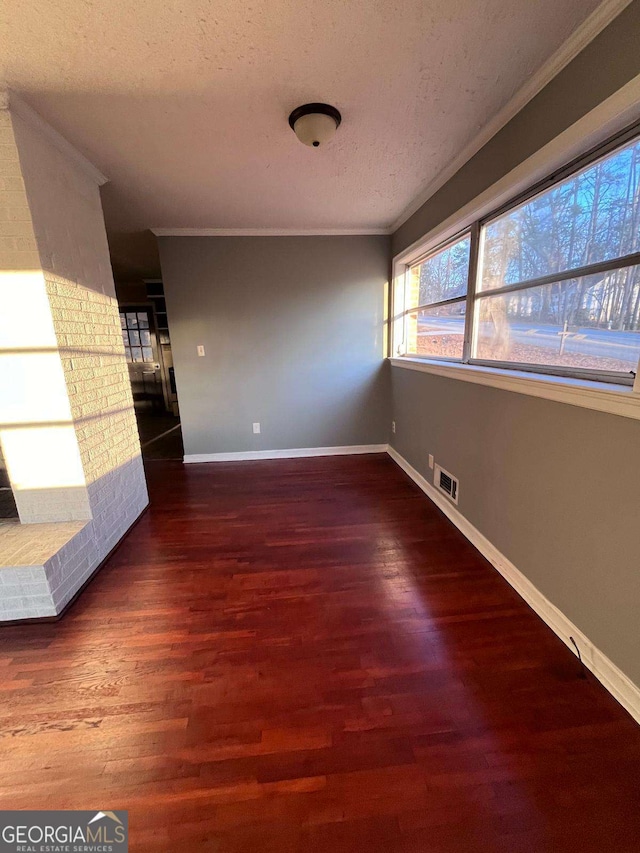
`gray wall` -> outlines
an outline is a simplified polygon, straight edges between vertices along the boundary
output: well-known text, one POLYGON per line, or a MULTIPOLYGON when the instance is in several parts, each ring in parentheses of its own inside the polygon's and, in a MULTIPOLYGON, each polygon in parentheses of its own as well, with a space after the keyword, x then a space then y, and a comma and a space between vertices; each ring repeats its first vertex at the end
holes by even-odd
POLYGON ((428 469, 428 454, 460 480, 459 511, 636 683, 640 684, 640 475, 640 422, 506 391, 394 367, 392 371, 392 403, 396 429, 392 446, 432 483, 434 473, 428 469))
MULTIPOLYGON (((562 611, 636 683, 640 685, 640 422, 402 368, 391 368, 392 409, 397 431, 391 443, 429 481, 428 453, 460 479, 460 511, 562 611)), ((635 0, 590 45, 406 223, 395 234, 391 243, 395 254, 440 223, 640 72, 640 0, 635 0)))
POLYGON ((388 279, 389 237, 349 236, 341 237, 164 237, 159 242, 186 454, 387 443, 389 414, 388 366, 384 363, 383 340, 385 287, 388 279), (252 434, 252 422, 261 422, 261 435, 252 434), (196 355, 196 344, 205 345, 206 357, 196 355))

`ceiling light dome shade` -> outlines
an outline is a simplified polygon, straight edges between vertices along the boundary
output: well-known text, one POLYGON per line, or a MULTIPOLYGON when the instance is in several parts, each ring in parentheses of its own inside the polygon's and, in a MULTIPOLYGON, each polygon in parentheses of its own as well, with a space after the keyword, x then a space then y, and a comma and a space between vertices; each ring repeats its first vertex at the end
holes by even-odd
POLYGON ((341 116, 338 110, 330 105, 319 103, 311 103, 296 108, 289 117, 289 124, 300 141, 307 146, 320 147, 330 141, 341 122, 341 116))

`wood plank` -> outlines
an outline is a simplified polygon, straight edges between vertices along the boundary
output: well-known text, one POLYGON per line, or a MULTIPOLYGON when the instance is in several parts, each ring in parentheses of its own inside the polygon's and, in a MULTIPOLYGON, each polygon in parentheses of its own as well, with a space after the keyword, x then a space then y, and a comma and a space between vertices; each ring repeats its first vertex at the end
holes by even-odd
POLYGON ((594 678, 583 679, 575 658, 476 551, 385 455, 196 465, 157 461, 147 467, 152 507, 60 622, 4 627, 0 632, 0 808, 129 808, 132 851, 184 850, 228 853, 426 851, 430 853, 567 851, 633 853, 640 849, 640 730, 594 678))

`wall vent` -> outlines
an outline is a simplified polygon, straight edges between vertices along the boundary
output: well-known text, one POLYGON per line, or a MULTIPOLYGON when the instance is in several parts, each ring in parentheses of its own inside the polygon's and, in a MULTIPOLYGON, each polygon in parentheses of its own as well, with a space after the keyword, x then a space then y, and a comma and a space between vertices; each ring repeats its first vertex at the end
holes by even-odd
POLYGON ((438 490, 442 492, 456 504, 458 503, 459 485, 458 479, 441 467, 437 463, 434 467, 434 484, 438 490))

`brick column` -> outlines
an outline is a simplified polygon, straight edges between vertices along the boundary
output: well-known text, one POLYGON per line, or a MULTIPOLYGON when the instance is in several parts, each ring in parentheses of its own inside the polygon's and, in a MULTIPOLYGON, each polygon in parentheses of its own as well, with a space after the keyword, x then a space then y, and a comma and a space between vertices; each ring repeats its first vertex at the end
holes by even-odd
POLYGON ((57 613, 133 523, 148 501, 98 186, 105 178, 22 102, 4 100, 0 107, 0 439, 22 522, 52 522, 87 521, 74 545, 45 566, 54 609, 57 613))
POLYGON ((0 182, 0 439, 21 522, 65 521, 90 518, 88 494, 72 417, 68 392, 44 276, 42 269, 10 114, 6 108, 0 111, 0 137, 1 143, 0 182))

